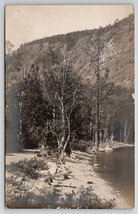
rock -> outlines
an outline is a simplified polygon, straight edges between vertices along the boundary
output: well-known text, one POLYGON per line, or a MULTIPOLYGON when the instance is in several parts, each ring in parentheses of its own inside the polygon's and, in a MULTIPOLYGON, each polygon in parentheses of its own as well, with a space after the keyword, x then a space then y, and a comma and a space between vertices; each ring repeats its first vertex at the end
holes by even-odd
POLYGON ((93 182, 89 181, 88 180, 87 184, 93 184, 93 182))
POLYGON ((41 170, 40 173, 42 175, 48 175, 50 173, 49 170, 41 170))
POLYGON ((28 181, 28 177, 26 176, 22 178, 22 181, 28 181))
POLYGON ((22 180, 21 176, 20 178, 19 176, 16 180, 16 182, 21 182, 22 180))
POLYGON ((97 167, 99 166, 99 164, 95 164, 92 166, 97 167))
POLYGON ((53 182, 53 178, 46 178, 44 182, 48 183, 50 186, 53 182))
POLYGON ((48 167, 49 169, 48 170, 51 175, 55 174, 57 170, 57 166, 56 163, 51 162, 47 162, 48 167))
POLYGON ((37 153, 37 157, 48 157, 48 155, 47 151, 42 151, 37 153))
POLYGON ((103 148, 99 148, 98 151, 103 152, 105 152, 105 149, 103 148))
POLYGON ((71 154, 70 156, 72 159, 76 159, 76 156, 75 156, 71 154))
POLYGON ((20 195, 20 193, 15 193, 15 197, 19 197, 20 195))
POLYGON ((39 191, 34 187, 32 187, 31 192, 33 192, 38 195, 39 193, 39 191))
POLYGON ((93 176, 92 172, 91 174, 90 172, 89 175, 93 176))
POLYGON ((63 181, 58 181, 59 186, 61 184, 63 184, 63 181))
POLYGON ((93 150, 90 148, 89 147, 86 151, 87 153, 92 155, 93 154, 93 150))
POLYGON ((110 146, 106 146, 104 150, 106 151, 104 152, 112 152, 113 150, 110 146))
POLYGON ((15 192, 13 191, 11 191, 10 195, 15 195, 15 192))

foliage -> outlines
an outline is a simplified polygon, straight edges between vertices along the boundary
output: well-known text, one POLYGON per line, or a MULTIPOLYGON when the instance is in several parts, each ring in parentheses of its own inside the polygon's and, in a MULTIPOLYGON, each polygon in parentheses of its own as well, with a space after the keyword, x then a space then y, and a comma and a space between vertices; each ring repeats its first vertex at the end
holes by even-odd
POLYGON ((41 159, 34 157, 29 160, 25 159, 21 161, 20 161, 17 163, 12 163, 12 165, 8 166, 7 169, 9 172, 19 172, 23 174, 23 175, 29 177, 27 178, 38 179, 41 175, 39 173, 40 170, 48 170, 48 167, 46 162, 45 159, 41 159))
POLYGON ((10 87, 6 92, 6 104, 5 109, 6 121, 5 119, 6 130, 5 135, 6 133, 6 152, 14 152, 12 151, 18 152, 22 150, 21 144, 19 140, 19 134, 20 130, 19 129, 20 119, 20 115, 19 102, 18 91, 16 87, 12 86, 10 86, 10 87))
POLYGON ((76 194, 73 189, 72 193, 67 194, 66 193, 64 197, 61 197, 60 192, 55 188, 51 191, 47 192, 43 189, 39 195, 33 194, 35 193, 28 192, 22 195, 16 196, 12 196, 8 202, 7 203, 7 207, 10 208, 52 208, 61 209, 63 208, 72 209, 76 208, 81 209, 112 209, 115 205, 116 204, 112 201, 108 201, 99 199, 96 194, 93 193, 91 188, 80 188, 76 194))
POLYGON ((11 55, 13 51, 14 46, 10 41, 6 41, 6 54, 7 54, 11 55))
POLYGON ((48 117, 47 109, 46 108, 47 104, 46 100, 43 99, 41 87, 37 76, 39 71, 39 68, 33 65, 32 66, 30 72, 19 86, 20 102, 21 106, 20 107, 21 110, 20 117, 22 127, 21 128, 21 140, 23 145, 27 148, 33 148, 38 146, 38 145, 45 137, 46 118, 48 117))
MULTIPOLYGON (((7 125, 6 134, 7 142, 12 142, 12 145, 17 144, 21 147, 30 148, 34 148, 42 145, 57 149, 66 150, 70 155, 71 146, 82 139, 82 146, 77 147, 84 150, 83 141, 91 141, 93 146, 97 140, 96 132, 100 142, 106 143, 115 140, 127 143, 134 143, 134 126, 133 122, 134 116, 134 104, 132 98, 133 82, 131 85, 131 91, 129 88, 130 80, 128 76, 129 71, 133 66, 133 53, 129 63, 125 55, 121 54, 124 49, 120 50, 119 35, 125 33, 127 40, 131 39, 133 32, 133 26, 131 27, 133 20, 133 15, 128 18, 115 23, 114 25, 92 30, 88 30, 81 32, 76 32, 63 35, 59 35, 34 41, 30 43, 22 45, 18 50, 6 56, 6 112, 6 121, 7 125), (119 82, 115 80, 116 76, 124 81, 127 87, 119 86, 119 82), (15 133, 12 128, 16 123, 16 132, 14 135, 16 139, 10 139, 11 133, 15 133), (128 29, 130 27, 131 34, 128 38, 128 29), (123 72, 127 77, 122 77, 123 72), (83 76, 88 76, 87 81, 83 76), (89 70, 89 76, 86 75, 89 70), (16 117, 13 116, 16 111, 16 117)), ((126 47, 128 53, 133 41, 129 41, 129 46, 126 47)))

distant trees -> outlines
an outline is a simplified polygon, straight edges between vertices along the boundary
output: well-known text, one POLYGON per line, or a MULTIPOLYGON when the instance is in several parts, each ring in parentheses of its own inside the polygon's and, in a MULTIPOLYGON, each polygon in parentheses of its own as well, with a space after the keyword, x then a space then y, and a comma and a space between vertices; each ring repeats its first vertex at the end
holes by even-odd
POLYGON ((6 54, 12 55, 10 54, 13 52, 14 46, 10 41, 6 41, 6 54))
POLYGON ((38 147, 38 144, 43 144, 46 137, 45 132, 46 121, 48 116, 47 109, 47 105, 46 100, 43 99, 41 87, 39 79, 39 67, 35 65, 32 65, 29 72, 25 75, 21 83, 19 84, 18 89, 19 93, 20 117, 20 140, 25 147, 28 148, 33 148, 38 147))
POLYGON ((13 86, 10 86, 10 88, 7 88, 6 93, 5 111, 5 125, 6 131, 5 129, 6 145, 6 152, 17 152, 21 150, 21 146, 19 138, 19 131, 20 117, 20 113, 18 96, 18 92, 17 87, 16 88, 14 84, 13 86))
POLYGON ((117 140, 118 141, 126 143, 133 143, 134 141, 134 104, 133 99, 131 93, 131 91, 124 88, 118 87, 118 96, 116 99, 115 105, 116 111, 115 118, 114 120, 116 124, 114 132, 117 140))
POLYGON ((21 150, 19 139, 19 103, 18 98, 17 81, 16 74, 12 76, 11 73, 14 69, 12 68, 14 67, 12 62, 14 50, 14 46, 10 41, 6 41, 5 48, 5 71, 6 69, 5 78, 5 97, 6 95, 5 104, 5 123, 6 131, 5 129, 6 141, 6 152, 17 152, 21 150))
POLYGON ((102 129, 101 125, 102 123, 101 118, 103 117, 101 116, 102 112, 103 103, 106 99, 107 102, 107 97, 105 97, 105 91, 107 87, 106 86, 106 81, 108 77, 109 69, 105 64, 105 58, 106 56, 104 38, 103 40, 102 35, 101 33, 102 29, 99 29, 88 42, 87 47, 85 47, 85 51, 88 56, 89 58, 90 56, 91 68, 91 75, 93 75, 95 79, 95 84, 94 89, 95 93, 93 94, 95 98, 95 104, 96 102, 95 111, 95 125, 96 123, 95 132, 95 141, 97 145, 97 149, 98 149, 100 142, 100 137, 102 129), (105 78, 102 77, 101 74, 102 71, 105 71, 105 78), (103 98, 105 99, 103 102, 103 98))
MULTIPOLYGON (((92 141, 96 143, 97 150, 99 148, 99 144, 105 142, 112 142, 116 139, 119 139, 119 141, 128 142, 130 134, 130 130, 133 129, 133 122, 132 124, 133 118, 133 102, 130 93, 127 89, 117 86, 113 82, 109 82, 108 79, 111 64, 110 61, 110 53, 112 50, 112 55, 115 51, 116 47, 113 47, 113 50, 107 46, 107 44, 102 34, 102 27, 89 39, 87 45, 85 45, 84 50, 86 54, 89 59, 91 67, 91 75, 93 80, 89 87, 85 93, 85 97, 89 100, 89 104, 85 107, 88 109, 89 108, 88 118, 89 124, 89 131, 92 141), (120 126, 120 128, 117 132, 116 126, 120 126), (122 113, 122 104, 125 107, 122 113), (120 135, 120 138, 116 137, 120 135)), ((131 137, 133 135, 131 132, 131 137)))
POLYGON ((59 42, 63 42, 61 43, 67 44, 67 49, 70 50, 75 46, 76 42, 81 38, 86 36, 91 35, 95 32, 95 29, 91 30, 87 30, 81 31, 77 31, 65 34, 54 35, 54 36, 42 38, 43 39, 35 40, 33 41, 28 43, 28 45, 36 44, 40 44, 40 47, 42 47, 42 44, 47 43, 49 43, 51 45, 57 42, 57 41, 59 42))

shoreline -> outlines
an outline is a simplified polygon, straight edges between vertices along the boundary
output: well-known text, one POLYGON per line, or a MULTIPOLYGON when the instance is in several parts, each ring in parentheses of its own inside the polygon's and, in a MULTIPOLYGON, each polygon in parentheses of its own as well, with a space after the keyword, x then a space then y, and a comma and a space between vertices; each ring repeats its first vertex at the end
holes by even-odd
MULTIPOLYGON (((93 155, 86 153, 78 151, 73 151, 72 156, 70 157, 65 157, 65 167, 69 169, 71 172, 70 176, 71 175, 70 179, 62 179, 58 178, 54 180, 50 188, 54 187, 54 185, 61 184, 67 187, 74 186, 76 191, 83 186, 87 188, 91 187, 93 192, 97 195, 100 199, 109 201, 112 200, 116 204, 114 208, 116 209, 127 208, 134 208, 130 206, 122 195, 114 189, 115 188, 102 178, 95 172, 94 171, 93 166, 89 163, 92 159, 93 155)), ((46 185, 46 183, 44 183, 44 179, 34 180, 29 180, 23 183, 27 190, 28 189, 33 193, 39 193, 46 185)), ((34 153, 26 154, 28 153, 23 153, 21 158, 20 154, 15 154, 12 156, 6 156, 6 165, 11 165, 13 161, 16 162, 25 158, 30 159, 35 156, 34 153)), ((6 180, 9 179, 14 176, 17 180, 21 181, 20 177, 6 171, 6 180)), ((71 188, 67 188, 59 187, 63 194, 68 194, 68 193, 73 190, 71 188)), ((6 185, 6 189, 9 190, 9 185, 6 185)), ((49 161, 52 162, 52 160, 49 161)))
MULTIPOLYGON (((81 164, 83 164, 82 168, 85 175, 84 176, 86 181, 91 181, 92 183, 93 192, 100 198, 103 200, 113 200, 116 204, 114 208, 117 209, 128 208, 132 208, 127 202, 123 196, 115 190, 115 188, 108 182, 102 178, 93 170, 93 166, 90 163, 92 157, 90 154, 89 158, 87 153, 87 158, 85 153, 79 151, 79 152, 76 151, 75 154, 77 153, 81 154, 83 157, 81 164), (86 173, 89 172, 91 173, 86 173)), ((78 166, 78 171, 82 171, 79 168, 78 166)), ((69 163, 66 164, 70 165, 69 163)), ((81 176, 80 174, 79 177, 81 176)), ((76 169, 75 170, 76 172, 76 169)))

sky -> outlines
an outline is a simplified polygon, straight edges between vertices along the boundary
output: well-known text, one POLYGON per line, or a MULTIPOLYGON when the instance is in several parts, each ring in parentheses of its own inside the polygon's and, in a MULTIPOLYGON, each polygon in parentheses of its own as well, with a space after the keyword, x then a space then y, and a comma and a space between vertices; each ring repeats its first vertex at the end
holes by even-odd
POLYGON ((6 41, 10 41, 14 45, 16 49, 22 44, 33 40, 59 34, 64 34, 70 32, 81 30, 97 28, 100 26, 105 27, 108 23, 113 24, 116 19, 120 20, 124 18, 129 16, 129 14, 133 13, 133 5, 26 5, 28 6, 22 5, 7 5, 5 11, 6 28, 5 36, 6 41))

